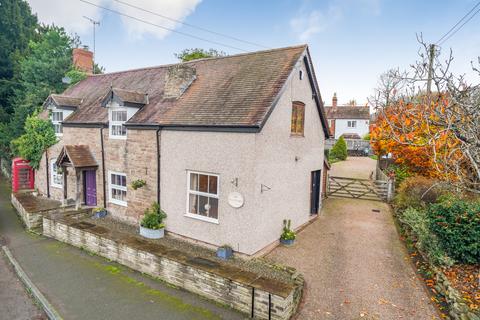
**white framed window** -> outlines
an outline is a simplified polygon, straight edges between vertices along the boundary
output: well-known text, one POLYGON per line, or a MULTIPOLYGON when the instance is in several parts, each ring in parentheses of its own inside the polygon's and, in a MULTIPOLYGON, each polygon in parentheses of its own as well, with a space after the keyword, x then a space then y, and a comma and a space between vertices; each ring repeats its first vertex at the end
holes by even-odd
POLYGON ((57 166, 55 157, 50 160, 50 168, 51 174, 50 172, 51 181, 50 183, 52 187, 61 188, 63 188, 63 175, 60 169, 61 168, 57 166))
POLYGON ((187 211, 186 216, 214 223, 218 223, 219 188, 219 176, 214 174, 191 171, 187 171, 187 211))
POLYGON ((63 111, 59 111, 57 110, 51 112, 51 120, 53 124, 55 132, 56 135, 59 136, 63 135, 63 131, 62 124, 61 124, 63 120, 63 111))
POLYGON ((119 108, 117 109, 113 109, 109 112, 110 116, 109 122, 110 124, 110 137, 113 138, 121 139, 125 139, 127 134, 127 130, 124 124, 127 120, 127 109, 119 108))
POLYGON ((127 189, 126 174, 122 173, 114 172, 109 171, 109 202, 119 205, 123 206, 127 206, 127 189))
POLYGON ((356 128, 357 124, 357 121, 351 120, 353 121, 348 121, 347 123, 347 127, 352 128, 356 128))

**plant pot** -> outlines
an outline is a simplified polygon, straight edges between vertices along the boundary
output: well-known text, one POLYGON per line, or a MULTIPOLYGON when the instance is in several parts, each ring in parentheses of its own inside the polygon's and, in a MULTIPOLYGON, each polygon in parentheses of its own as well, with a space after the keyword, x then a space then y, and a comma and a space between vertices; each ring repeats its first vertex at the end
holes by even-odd
POLYGON ((33 191, 32 194, 35 198, 36 197, 38 196, 38 192, 37 191, 33 191))
POLYGON ((164 228, 156 229, 151 229, 140 226, 140 235, 146 238, 153 239, 159 239, 164 237, 164 228))
POLYGON ((233 252, 232 248, 226 247, 219 247, 216 253, 218 258, 220 258, 224 260, 226 260, 232 257, 233 256, 233 252))
POLYGON ((289 246, 293 245, 295 240, 293 239, 288 240, 282 239, 280 239, 280 243, 284 245, 289 246))
POLYGON ((107 211, 106 210, 103 210, 95 212, 94 217, 97 218, 103 218, 107 215, 107 211))

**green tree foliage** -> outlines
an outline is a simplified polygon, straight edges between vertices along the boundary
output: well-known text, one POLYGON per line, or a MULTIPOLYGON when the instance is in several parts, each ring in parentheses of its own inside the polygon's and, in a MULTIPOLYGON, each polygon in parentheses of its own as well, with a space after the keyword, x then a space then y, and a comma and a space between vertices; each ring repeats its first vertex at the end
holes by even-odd
POLYGON ((12 148, 16 154, 25 159, 30 161, 31 166, 35 169, 38 169, 43 153, 47 148, 55 144, 57 140, 53 126, 50 120, 41 119, 35 115, 28 116, 25 125, 25 133, 16 139, 12 141, 12 148))
POLYGON ((462 263, 470 263, 472 264, 480 262, 480 201, 467 201, 459 197, 450 196, 442 198, 438 203, 430 205, 428 211, 428 215, 430 222, 430 228, 436 236, 440 240, 440 244, 450 257, 462 263))
POLYGON ((0 3, 0 122, 5 122, 8 118, 8 114, 12 112, 12 108, 9 102, 14 93, 14 90, 18 85, 15 75, 22 57, 26 54, 30 40, 35 36, 35 29, 37 26, 37 17, 31 13, 31 10, 27 2, 22 0, 2 0, 0 3))
POLYGON ((75 81, 80 81, 84 76, 82 73, 72 67, 72 49, 79 44, 78 38, 72 37, 67 34, 63 28, 52 26, 38 26, 38 30, 35 39, 30 41, 29 45, 28 54, 19 61, 17 79, 18 84, 14 91, 14 96, 9 100, 13 107, 13 111, 7 124, 0 125, 0 157, 8 157, 12 155, 9 142, 23 134, 25 121, 27 117, 39 109, 50 93, 59 93, 66 89, 68 85, 62 82, 62 78, 67 74, 75 81))
POLYGON ((330 155, 330 159, 335 160, 340 160, 342 161, 347 159, 347 154, 348 156, 347 150, 347 146, 343 136, 341 136, 332 148, 329 154, 330 155))
POLYGON ((226 53, 222 51, 219 51, 215 49, 211 49, 207 50, 199 48, 192 48, 188 49, 184 49, 179 53, 174 53, 175 57, 179 59, 180 61, 185 62, 198 59, 216 57, 221 57, 226 55, 226 53))

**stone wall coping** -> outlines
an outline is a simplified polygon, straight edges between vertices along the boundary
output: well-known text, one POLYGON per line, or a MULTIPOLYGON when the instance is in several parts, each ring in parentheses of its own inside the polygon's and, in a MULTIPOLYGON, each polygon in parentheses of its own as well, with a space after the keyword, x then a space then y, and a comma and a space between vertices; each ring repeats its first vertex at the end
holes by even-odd
POLYGON ((61 208, 61 202, 56 200, 35 196, 28 192, 18 192, 16 193, 12 193, 12 197, 14 197, 20 204, 26 212, 31 213, 44 213, 54 209, 61 208))
POLYGON ((232 266, 223 265, 213 260, 205 258, 192 256, 182 251, 175 249, 171 249, 160 244, 153 243, 133 235, 99 226, 92 223, 72 218, 68 216, 56 217, 49 215, 43 218, 66 224, 69 227, 79 229, 116 242, 122 245, 147 253, 172 260, 181 264, 205 271, 256 289, 262 290, 274 295, 286 298, 293 293, 295 288, 294 284, 289 284, 273 279, 267 278, 246 270, 232 266))

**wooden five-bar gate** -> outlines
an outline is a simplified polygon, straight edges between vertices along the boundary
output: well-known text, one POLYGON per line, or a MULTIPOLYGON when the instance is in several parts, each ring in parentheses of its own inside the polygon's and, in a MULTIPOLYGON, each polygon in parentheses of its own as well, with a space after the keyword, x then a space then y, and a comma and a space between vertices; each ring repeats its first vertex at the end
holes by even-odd
POLYGON ((327 197, 336 197, 351 198, 384 201, 390 201, 393 195, 393 180, 375 180, 352 178, 347 177, 329 176, 329 181, 327 191, 327 197))

